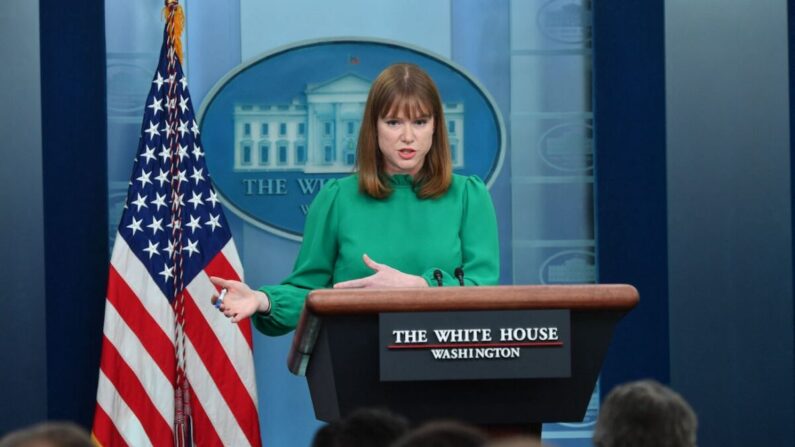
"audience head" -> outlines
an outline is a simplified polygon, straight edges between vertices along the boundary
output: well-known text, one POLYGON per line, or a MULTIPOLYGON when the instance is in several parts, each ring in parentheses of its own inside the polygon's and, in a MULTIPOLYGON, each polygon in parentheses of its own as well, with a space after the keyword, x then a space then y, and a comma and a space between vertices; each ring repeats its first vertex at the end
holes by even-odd
POLYGON ((696 443, 697 418, 691 407, 679 394, 653 380, 644 380, 618 386, 610 392, 601 407, 593 437, 594 445, 599 447, 694 447, 696 443))
POLYGON ((365 408, 354 411, 347 418, 338 422, 336 428, 331 429, 335 447, 386 447, 409 430, 408 421, 403 417, 384 409, 365 408))
POLYGON ((335 421, 319 428, 315 434, 311 443, 310 447, 335 447, 335 441, 341 422, 339 421, 335 421))
POLYGON ((85 430, 73 423, 61 422, 54 422, 50 423, 43 423, 9 433, 0 440, 0 447, 94 447, 88 434, 85 430))
POLYGON ((531 436, 512 436, 510 437, 500 438, 490 442, 485 447, 544 447, 544 445, 537 437, 531 436))
POLYGON ((408 433, 392 445, 392 447, 479 447, 484 446, 487 440, 486 434, 477 428, 453 421, 437 421, 435 422, 430 422, 408 433))

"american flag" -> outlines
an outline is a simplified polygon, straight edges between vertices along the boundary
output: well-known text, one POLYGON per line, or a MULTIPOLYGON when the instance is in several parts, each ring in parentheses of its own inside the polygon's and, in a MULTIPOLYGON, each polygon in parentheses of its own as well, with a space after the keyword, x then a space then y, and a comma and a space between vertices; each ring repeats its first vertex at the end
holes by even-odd
POLYGON ((147 98, 141 134, 126 203, 118 229, 110 263, 101 360, 93 434, 97 443, 103 446, 235 445, 261 445, 252 352, 252 334, 249 320, 234 325, 210 303, 216 290, 208 276, 242 280, 242 267, 225 217, 210 181, 187 83, 174 47, 173 19, 178 7, 174 1, 167 6, 168 17, 158 67, 147 98))

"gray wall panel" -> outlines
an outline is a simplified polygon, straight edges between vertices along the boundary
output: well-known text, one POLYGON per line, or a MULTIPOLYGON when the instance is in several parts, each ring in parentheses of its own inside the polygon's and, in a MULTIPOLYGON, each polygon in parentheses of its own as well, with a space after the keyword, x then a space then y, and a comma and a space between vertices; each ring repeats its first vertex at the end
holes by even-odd
POLYGON ((46 363, 43 222, 39 34, 39 1, 21 0, 0 1, 0 86, 0 155, 0 176, 3 186, 0 190, 0 285, 0 365, 0 430, 0 434, 17 427, 45 419, 47 410, 46 383, 46 363))
POLYGON ((671 384, 686 396, 700 415, 700 445, 793 445, 793 313, 787 34, 787 1, 750 2, 743 0, 670 0, 666 2, 666 54, 668 193, 671 384))

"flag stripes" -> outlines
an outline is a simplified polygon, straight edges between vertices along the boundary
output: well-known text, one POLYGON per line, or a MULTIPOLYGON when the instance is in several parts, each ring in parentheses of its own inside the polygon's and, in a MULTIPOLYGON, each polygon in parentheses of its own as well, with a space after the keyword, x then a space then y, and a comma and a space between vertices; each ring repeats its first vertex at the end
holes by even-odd
POLYGON ((123 438, 112 422, 110 418, 103 408, 98 403, 95 407, 95 427, 92 436, 93 442, 101 447, 127 447, 128 445, 123 438))
MULTIPOLYGON (((224 446, 244 446, 252 444, 250 437, 246 435, 227 404, 211 374, 200 359, 190 339, 186 343, 187 365, 187 376, 197 399, 205 409, 211 409, 207 414, 208 418, 224 446)), ((194 430, 205 432, 207 428, 200 427, 194 424, 194 430)), ((259 445, 259 439, 256 444, 259 445)))
MULTIPOLYGON (((102 369, 100 369, 97 403, 107 415, 107 419, 98 421, 95 414, 94 429, 94 434, 111 431, 117 431, 121 436, 126 444, 137 447, 151 446, 152 444, 140 421, 127 404, 125 400, 120 398, 113 385, 107 377, 102 369), (104 425, 103 422, 109 423, 109 427, 104 425)), ((107 447, 111 440, 100 439, 101 443, 107 447)))
MULTIPOLYGON (((111 304, 106 307, 106 321, 112 329, 105 332, 105 339, 139 380, 143 388, 152 396, 156 396, 169 393, 174 387, 173 376, 170 380, 158 366, 137 338, 133 336, 127 336, 132 333, 111 304)), ((169 430, 174 430, 171 418, 174 412, 174 406, 173 401, 154 398, 149 399, 169 426, 169 430)))
POLYGON ((167 422, 160 413, 138 377, 126 363, 113 345, 109 341, 104 336, 102 345, 103 355, 101 361, 100 368, 119 395, 124 397, 124 401, 131 412, 141 424, 146 435, 154 445, 168 445, 171 441, 172 425, 167 422))
MULTIPOLYGON (((130 337, 129 343, 139 343, 150 358, 154 361, 173 387, 175 380, 174 374, 176 362, 173 353, 174 348, 173 341, 169 335, 163 332, 141 302, 137 300, 135 295, 111 265, 110 271, 109 288, 106 312, 121 310, 118 314, 125 323, 124 327, 120 329, 114 327, 115 320, 104 324, 111 329, 104 334, 109 337, 113 333, 129 330, 136 338, 130 337)), ((120 337, 110 337, 116 346, 122 346, 120 337)))

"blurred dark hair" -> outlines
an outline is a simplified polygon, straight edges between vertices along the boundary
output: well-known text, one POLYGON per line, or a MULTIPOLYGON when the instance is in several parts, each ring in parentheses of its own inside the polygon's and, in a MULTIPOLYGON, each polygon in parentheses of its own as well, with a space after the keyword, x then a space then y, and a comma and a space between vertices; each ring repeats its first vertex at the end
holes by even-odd
POLYGON ((334 421, 319 428, 315 434, 311 443, 310 447, 334 447, 335 440, 341 424, 340 421, 334 421))
POLYGON ((84 429, 73 423, 69 422, 47 422, 20 429, 12 432, 0 439, 0 447, 95 447, 89 435, 84 429))
POLYGON ((490 442, 485 447, 544 447, 545 445, 540 440, 540 439, 534 436, 512 436, 510 437, 501 438, 490 442))
POLYGON ((409 422, 403 417, 385 409, 375 408, 366 408, 354 411, 346 418, 339 422, 332 435, 335 447, 387 447, 395 440, 409 430, 409 422))
POLYGON ((676 392, 653 380, 642 380, 618 386, 610 392, 601 407, 593 437, 595 447, 696 447, 697 418, 689 404, 676 392))
POLYGON ((392 447, 480 447, 486 444, 487 439, 487 435, 479 429, 456 421, 434 421, 426 424, 408 433, 393 444, 392 447))

